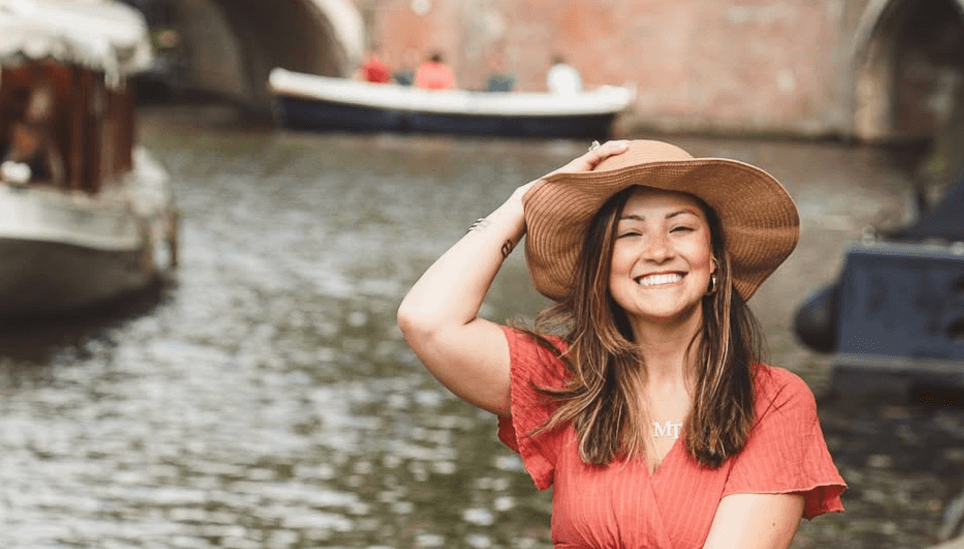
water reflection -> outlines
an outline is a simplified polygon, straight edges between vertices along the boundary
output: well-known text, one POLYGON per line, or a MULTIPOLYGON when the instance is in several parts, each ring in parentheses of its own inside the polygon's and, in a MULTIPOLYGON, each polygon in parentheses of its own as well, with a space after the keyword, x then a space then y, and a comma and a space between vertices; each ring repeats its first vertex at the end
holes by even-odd
MULTIPOLYGON (((420 366, 394 326, 396 303, 419 274, 477 218, 494 209, 514 188, 583 152, 584 143, 460 140, 427 137, 303 135, 195 123, 202 112, 174 111, 150 115, 142 129, 143 139, 172 172, 183 217, 181 267, 176 284, 165 286, 133 307, 48 325, 9 327, 0 341, 0 518, 0 547, 55 547, 208 548, 387 547, 549 548, 550 493, 536 493, 518 458, 496 441, 494 419, 453 398, 420 366)), ((871 152, 820 145, 691 141, 680 143, 700 155, 732 156, 770 168, 797 196, 807 230, 787 270, 764 285, 755 301, 773 347, 774 362, 800 372, 817 388, 825 376, 824 362, 794 343, 789 327, 790 311, 813 285, 835 277, 841 244, 867 223, 895 223, 905 218, 906 182, 871 152)), ((494 319, 531 315, 546 302, 529 288, 520 254, 514 255, 500 273, 482 313, 494 319)), ((796 548, 838 544, 848 522, 836 517, 803 527, 796 548)), ((928 507, 909 540, 926 540, 936 512, 928 507)), ((857 537, 848 538, 847 547, 883 547, 857 537)))

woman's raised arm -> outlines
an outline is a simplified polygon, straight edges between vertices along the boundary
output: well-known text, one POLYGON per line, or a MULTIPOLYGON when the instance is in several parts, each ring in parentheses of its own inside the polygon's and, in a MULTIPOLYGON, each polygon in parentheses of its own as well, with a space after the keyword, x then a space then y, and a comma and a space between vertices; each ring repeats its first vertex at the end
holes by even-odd
MULTIPOLYGON (((400 304, 397 315, 399 327, 420 360, 438 380, 457 396, 476 406, 500 415, 509 415, 510 361, 508 345, 500 325, 477 317, 484 298, 503 261, 525 235, 523 196, 535 182, 531 182, 516 189, 507 201, 478 223, 463 237, 440 257, 419 279, 400 304)), ((614 141, 594 148, 554 172, 592 170, 603 158, 626 151, 626 142, 614 141)))
POLYGON ((424 273, 404 298, 397 312, 398 323, 406 339, 422 362, 437 379, 457 396, 483 409, 502 415, 508 415, 510 378, 508 345, 499 325, 477 316, 484 298, 503 261, 522 238, 525 231, 522 198, 533 182, 517 189, 505 203, 475 225, 424 273))

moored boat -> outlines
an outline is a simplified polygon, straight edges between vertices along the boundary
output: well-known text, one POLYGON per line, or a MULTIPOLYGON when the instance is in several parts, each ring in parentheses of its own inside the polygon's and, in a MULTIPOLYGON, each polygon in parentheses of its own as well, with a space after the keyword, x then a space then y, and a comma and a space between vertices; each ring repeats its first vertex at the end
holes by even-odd
POLYGON ((169 175, 136 141, 135 100, 129 77, 150 67, 151 53, 147 27, 140 13, 120 3, 76 3, 57 0, 0 0, 0 161, 0 317, 38 316, 91 306, 149 286, 176 266, 177 225, 169 175))
POLYGON ((576 94, 556 94, 532 92, 492 92, 457 90, 429 90, 393 84, 379 84, 293 72, 276 67, 270 74, 268 87, 273 97, 276 121, 283 127, 296 130, 459 134, 480 136, 603 139, 610 136, 615 118, 631 104, 635 95, 633 90, 624 87, 606 86, 576 94))
POLYGON ((963 174, 949 189, 941 201, 922 213, 913 224, 885 234, 870 234, 848 245, 844 252, 844 265, 836 281, 818 287, 798 308, 794 317, 794 328, 801 341, 815 351, 831 354, 832 385, 835 391, 852 396, 859 393, 886 392, 910 395, 917 391, 934 389, 964 391, 964 233, 964 178, 963 174))

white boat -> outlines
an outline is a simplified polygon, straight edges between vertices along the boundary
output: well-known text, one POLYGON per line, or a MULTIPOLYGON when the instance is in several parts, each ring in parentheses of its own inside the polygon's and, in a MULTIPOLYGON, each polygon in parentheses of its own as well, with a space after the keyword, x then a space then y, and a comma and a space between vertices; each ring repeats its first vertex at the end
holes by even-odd
POLYGON ((429 90, 394 84, 378 84, 342 78, 326 77, 274 68, 269 75, 268 88, 273 97, 275 117, 279 125, 290 129, 324 131, 334 130, 368 132, 412 132, 514 137, 604 139, 610 136, 614 119, 632 103, 636 93, 627 87, 605 86, 575 94, 557 94, 533 92, 492 92, 457 90, 429 90))
POLYGON ((0 0, 0 179, 0 317, 40 316, 88 307, 145 288, 173 270, 177 262, 177 222, 168 173, 135 141, 135 101, 129 77, 150 67, 152 58, 147 26, 139 12, 123 4, 111 2, 80 3, 57 0, 0 0))

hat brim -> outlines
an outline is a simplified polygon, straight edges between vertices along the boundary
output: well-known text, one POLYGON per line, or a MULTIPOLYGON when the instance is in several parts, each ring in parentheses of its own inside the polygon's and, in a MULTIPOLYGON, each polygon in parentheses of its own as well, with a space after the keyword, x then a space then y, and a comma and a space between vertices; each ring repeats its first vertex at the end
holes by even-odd
POLYGON ((578 258, 589 223, 595 214, 610 197, 624 189, 636 185, 691 194, 700 198, 715 211, 721 221, 731 261, 734 287, 744 300, 749 300, 761 284, 793 252, 799 237, 799 215, 791 196, 775 178, 760 168, 739 161, 719 158, 690 158, 626 165, 617 168, 575 173, 558 173, 545 177, 533 186, 523 198, 527 230, 526 257, 530 274, 537 291, 558 302, 568 294, 578 258))

